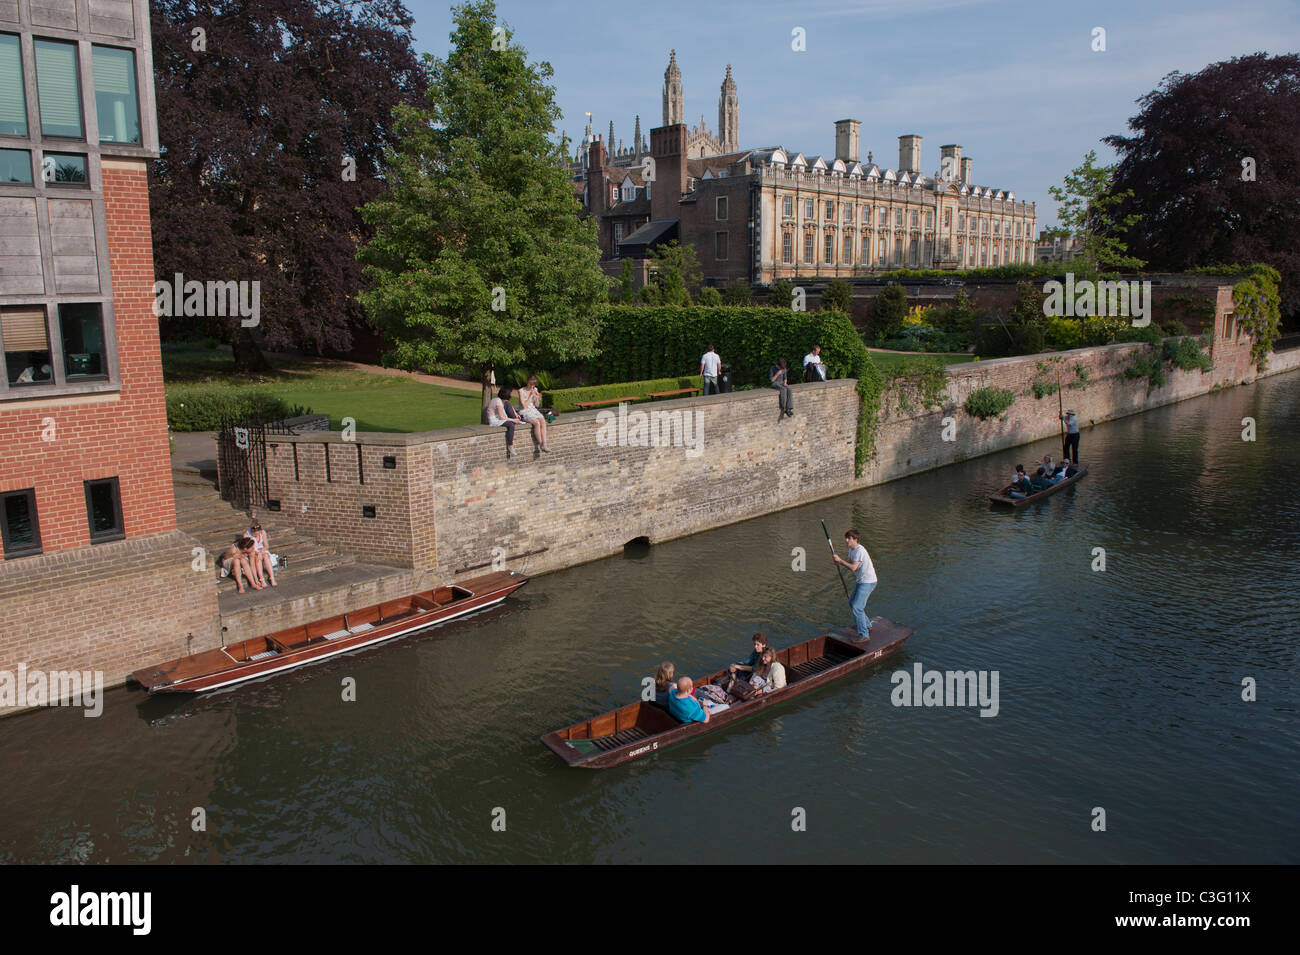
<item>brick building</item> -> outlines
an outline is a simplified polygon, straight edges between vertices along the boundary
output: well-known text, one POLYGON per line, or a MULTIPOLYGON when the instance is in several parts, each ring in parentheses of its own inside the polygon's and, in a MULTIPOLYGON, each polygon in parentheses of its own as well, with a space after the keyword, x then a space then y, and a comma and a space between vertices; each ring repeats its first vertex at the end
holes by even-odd
POLYGON ((110 683, 164 648, 174 654, 186 637, 215 638, 216 596, 211 574, 191 571, 193 541, 176 530, 153 281, 147 165, 158 153, 147 0, 0 0, 0 345, 5 359, 0 384, 0 617, 0 668, 80 669, 92 658, 110 683))

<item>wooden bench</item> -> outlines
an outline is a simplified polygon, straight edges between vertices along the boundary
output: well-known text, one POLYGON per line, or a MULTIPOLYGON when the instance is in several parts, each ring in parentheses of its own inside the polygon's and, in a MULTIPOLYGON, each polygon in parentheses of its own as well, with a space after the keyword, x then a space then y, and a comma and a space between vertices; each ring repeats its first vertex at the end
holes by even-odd
POLYGON ((617 404, 634 402, 640 400, 642 396, 629 396, 618 398, 608 399, 599 401, 575 402, 575 407, 582 410, 613 404, 617 404))
POLYGON ((666 397, 685 395, 693 395, 698 393, 703 389, 697 388, 686 388, 675 390, 650 393, 648 397, 652 399, 666 397))

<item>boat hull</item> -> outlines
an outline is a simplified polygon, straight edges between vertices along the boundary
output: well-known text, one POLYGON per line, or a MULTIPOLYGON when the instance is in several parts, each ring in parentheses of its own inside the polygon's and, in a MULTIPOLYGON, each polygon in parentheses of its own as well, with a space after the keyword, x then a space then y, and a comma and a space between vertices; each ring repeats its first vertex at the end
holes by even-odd
MULTIPOLYGON (((914 630, 881 618, 874 618, 870 643, 859 643, 852 629, 840 630, 781 651, 785 659, 797 659, 802 647, 804 660, 786 666, 788 675, 809 663, 813 670, 780 690, 733 705, 724 711, 712 713, 708 723, 680 723, 652 703, 637 703, 543 736, 540 741, 570 766, 587 769, 602 769, 620 765, 712 732, 820 688, 870 666, 897 652, 914 630), (602 736, 582 735, 605 727, 614 731, 602 736), (813 650, 819 651, 819 657, 807 656, 813 650)), ((695 683, 706 683, 724 671, 719 671, 695 683)))
POLYGON ((515 572, 501 572, 469 580, 450 588, 441 588, 300 627, 137 670, 129 678, 151 694, 193 694, 222 689, 285 672, 406 636, 412 633, 497 606, 529 579, 515 572), (431 598, 446 591, 453 594, 449 602, 439 605, 431 598), (360 621, 353 630, 346 627, 352 617, 360 621))
POLYGON ((1036 503, 1077 482, 1088 473, 1088 465, 1079 465, 1079 469, 1074 476, 1064 479, 1058 484, 1032 494, 1025 498, 1018 499, 1010 497, 1007 492, 1010 490, 1010 486, 1005 487, 1001 493, 987 497, 990 502, 1015 508, 1019 508, 1032 503, 1036 503))

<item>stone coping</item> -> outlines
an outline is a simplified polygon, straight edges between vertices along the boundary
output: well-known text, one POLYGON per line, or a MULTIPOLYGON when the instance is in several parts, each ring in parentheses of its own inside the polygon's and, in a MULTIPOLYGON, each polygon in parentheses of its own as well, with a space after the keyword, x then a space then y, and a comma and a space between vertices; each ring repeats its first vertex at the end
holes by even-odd
MULTIPOLYGON (((413 433, 357 432, 353 443, 369 446, 410 447, 434 444, 448 441, 501 434, 501 426, 471 425, 413 433)), ((757 388, 746 391, 735 391, 725 394, 640 402, 632 406, 638 409, 664 410, 753 400, 757 398, 772 398, 772 391, 767 388, 757 388)), ((268 445, 289 444, 343 443, 339 432, 323 431, 290 435, 268 434, 266 440, 268 445)), ((610 405, 603 409, 592 409, 562 413, 550 427, 595 423, 601 411, 617 411, 618 405, 610 405)), ((790 385, 795 392, 840 387, 856 387, 856 379, 836 379, 825 382, 797 383, 790 385)))

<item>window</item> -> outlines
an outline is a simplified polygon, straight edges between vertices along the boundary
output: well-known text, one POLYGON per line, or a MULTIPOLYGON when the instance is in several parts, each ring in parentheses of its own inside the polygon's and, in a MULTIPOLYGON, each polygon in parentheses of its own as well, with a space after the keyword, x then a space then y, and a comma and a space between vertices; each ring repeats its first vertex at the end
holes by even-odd
POLYGON ((33 181, 31 165, 31 153, 25 150, 0 149, 0 183, 32 185, 33 181))
POLYGON ((719 261, 724 261, 728 258, 727 251, 728 232, 717 232, 715 235, 715 259, 719 261))
POLYGON ((80 304, 59 304, 59 321, 63 348, 66 379, 70 382, 80 379, 106 378, 108 374, 101 305, 93 303, 80 304))
POLYGON ((44 308, 39 306, 26 306, 0 309, 0 339, 3 343, 7 379, 11 387, 53 383, 52 361, 44 308))
POLYGON ((34 41, 41 128, 43 136, 84 139, 76 44, 38 39, 34 41))
POLYGON ((881 266, 886 265, 888 260, 888 237, 882 234, 879 244, 878 261, 881 266))
POLYGON ((1000 221, 996 220, 993 223, 993 235, 1000 235, 1000 221))
POLYGON ((811 219, 815 218, 814 200, 808 198, 805 202, 805 210, 804 215, 806 219, 811 219))
POLYGON ((726 221, 728 217, 728 202, 727 197, 724 196, 715 198, 715 217, 717 221, 726 221))
POLYGON ((881 207, 879 215, 879 225, 883 227, 888 225, 888 208, 881 207))
POLYGON ((92 50, 92 66, 99 136, 100 142, 130 143, 139 144, 141 139, 136 81, 134 51, 112 47, 94 46, 92 50))
POLYGON ((34 488, 0 494, 0 530, 3 536, 4 557, 7 559, 41 554, 41 543, 34 488))
POLYGON ((862 208, 862 221, 864 225, 870 225, 872 220, 872 211, 870 205, 864 205, 862 208))
POLYGON ((48 184, 85 187, 89 187, 87 160, 86 155, 45 152, 42 157, 42 178, 48 184))
POLYGON ((894 264, 899 266, 902 262, 903 245, 900 240, 894 244, 894 264))
POLYGON ((926 212, 925 223, 926 229, 932 229, 934 224, 934 214, 932 210, 926 212))
POLYGON ((852 233, 846 232, 843 241, 843 264, 852 264, 853 260, 853 255, 854 241, 852 233))
POLYGON ((919 214, 917 210, 911 210, 911 226, 914 230, 918 227, 919 223, 919 214))
POLYGON ((812 263, 815 257, 814 250, 814 244, 815 238, 813 232, 810 231, 805 233, 803 252, 803 259, 805 263, 812 263))
POLYGON ((622 239, 624 234, 624 224, 621 222, 615 222, 613 225, 613 231, 612 258, 619 258, 620 254, 619 243, 622 239))
POLYGON ((84 482, 85 495, 90 539, 92 544, 124 539, 124 534, 118 477, 84 482))
POLYGON ((793 218, 793 198, 789 196, 785 196, 783 199, 783 216, 787 218, 793 218))
POLYGON ((904 225, 904 210, 901 208, 896 209, 895 223, 896 227, 901 227, 904 225))
POLYGON ((793 263, 793 233, 787 230, 783 233, 782 244, 782 261, 787 264, 793 263))
POLYGON ((965 219, 964 215, 959 215, 958 220, 958 231, 961 232, 965 231, 965 219))
POLYGON ((951 209, 945 209, 943 224, 944 229, 949 230, 951 229, 952 221, 951 209))
POLYGON ((825 201, 825 219, 829 222, 833 222, 835 217, 835 205, 833 201, 825 201))
POLYGON ((854 220, 854 207, 853 203, 845 203, 843 211, 843 221, 846 223, 852 223, 854 220))
POLYGON ((11 34, 0 34, 0 135, 27 136, 28 130, 20 42, 19 37, 11 34))
POLYGON ((826 232, 824 236, 824 262, 831 265, 834 261, 834 234, 831 232, 826 232))

